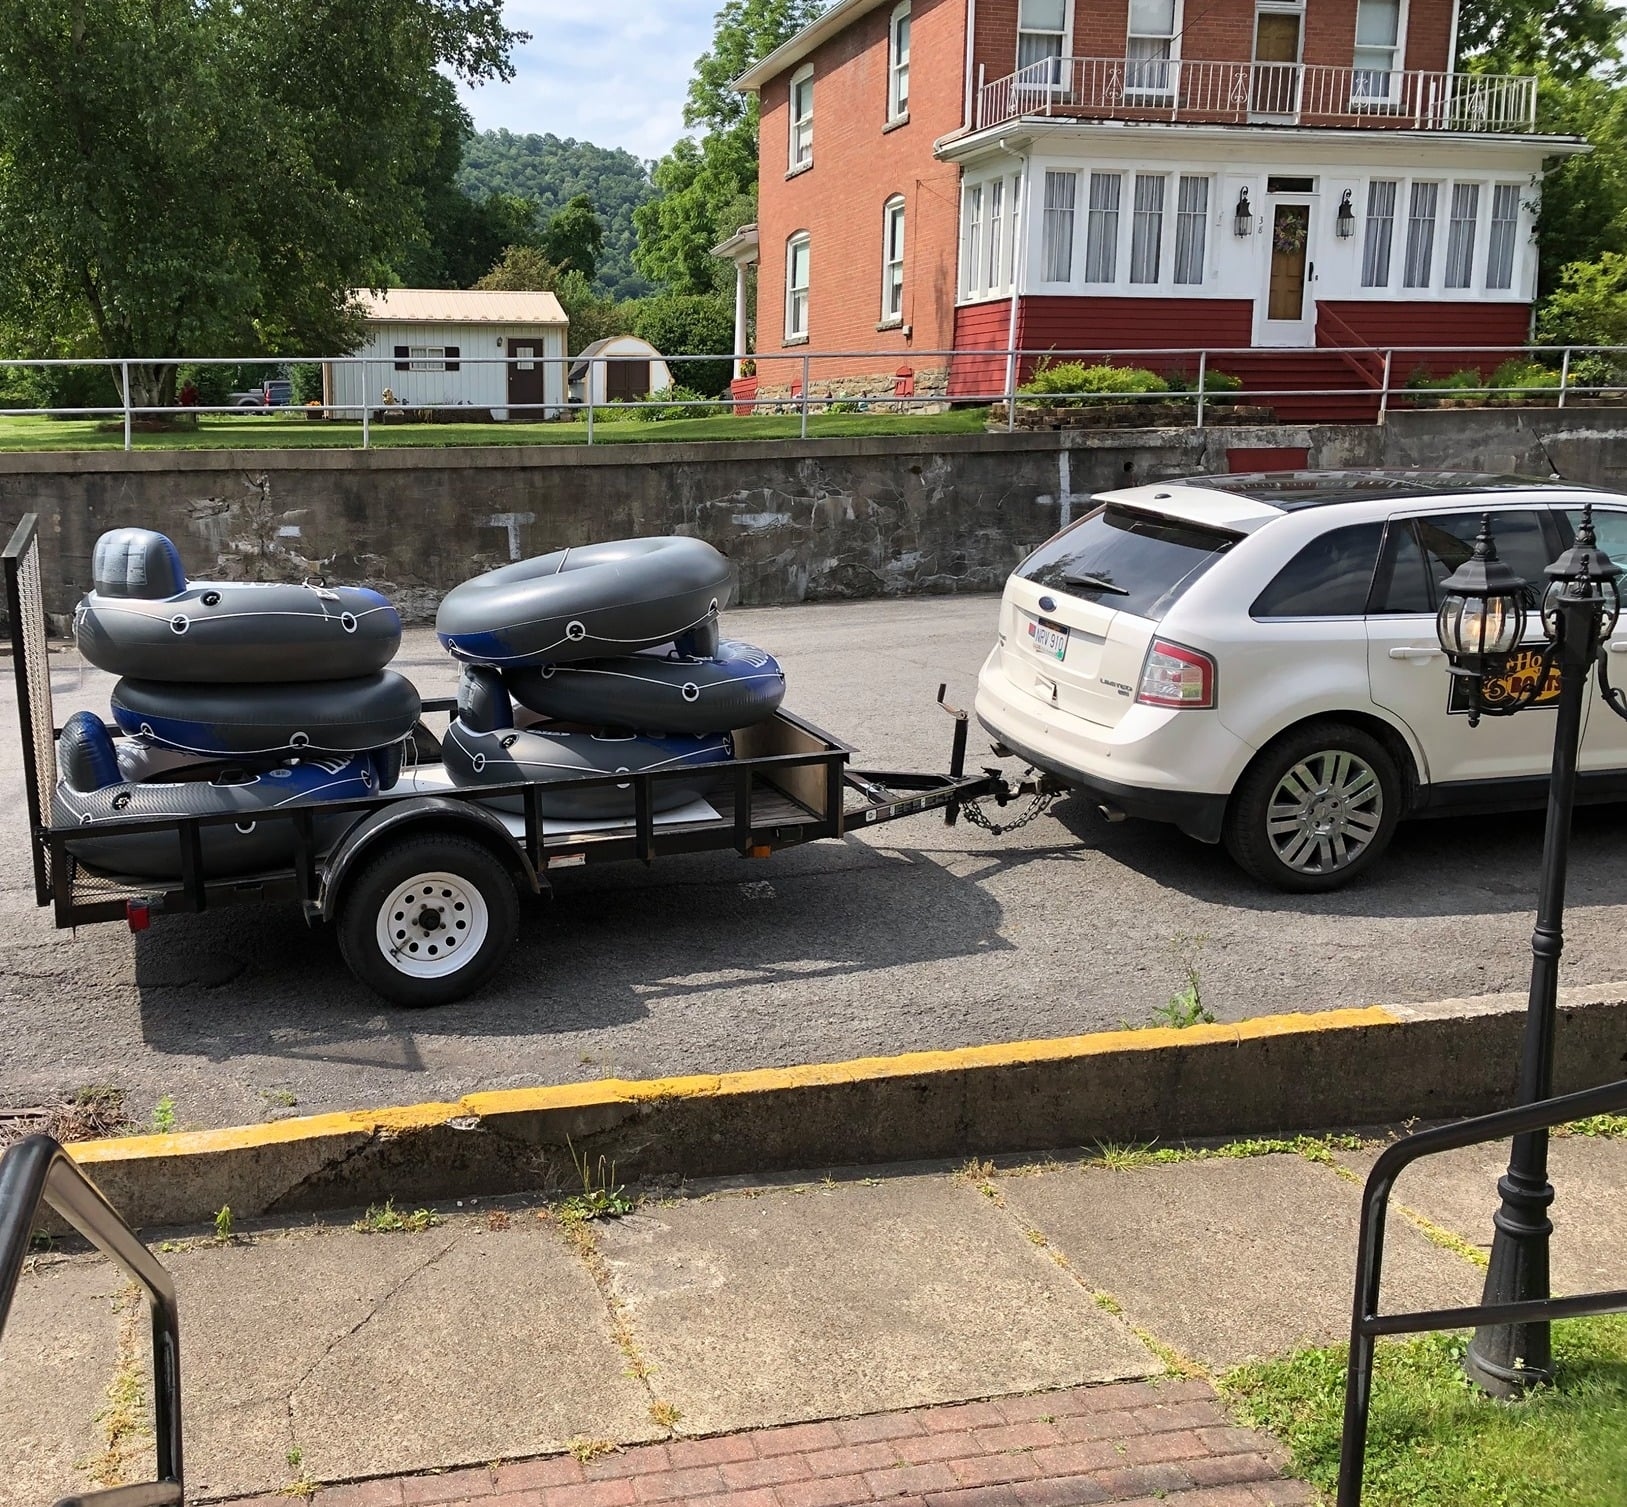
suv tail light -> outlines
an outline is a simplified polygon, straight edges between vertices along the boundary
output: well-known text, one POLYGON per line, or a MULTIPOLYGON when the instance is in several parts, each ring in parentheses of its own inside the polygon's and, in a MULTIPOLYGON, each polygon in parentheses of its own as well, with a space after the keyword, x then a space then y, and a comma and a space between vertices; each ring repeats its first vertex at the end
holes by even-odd
POLYGON ((1154 639, 1146 656, 1136 701, 1141 704, 1173 708, 1209 709, 1215 705, 1216 662, 1208 655, 1161 639, 1154 639))

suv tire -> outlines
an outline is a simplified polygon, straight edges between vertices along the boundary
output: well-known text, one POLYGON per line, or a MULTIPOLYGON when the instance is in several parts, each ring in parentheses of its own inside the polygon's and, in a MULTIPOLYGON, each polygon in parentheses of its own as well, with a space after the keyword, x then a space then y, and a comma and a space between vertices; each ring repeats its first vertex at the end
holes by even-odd
POLYGON ((1234 791, 1226 817, 1224 841, 1233 858, 1246 872, 1268 886, 1291 892, 1323 892, 1343 886, 1369 869, 1386 850, 1401 816, 1403 784, 1395 759, 1379 739, 1352 723, 1311 722, 1286 734, 1257 756, 1234 791))

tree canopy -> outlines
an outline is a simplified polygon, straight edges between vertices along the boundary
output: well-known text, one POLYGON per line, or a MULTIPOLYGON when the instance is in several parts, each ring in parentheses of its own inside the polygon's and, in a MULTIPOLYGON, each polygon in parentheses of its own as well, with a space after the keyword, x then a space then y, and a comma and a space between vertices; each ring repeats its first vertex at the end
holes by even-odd
MULTIPOLYGON (((511 77, 510 52, 520 36, 503 25, 499 0, 146 0, 0 0, 0 314, 34 349, 51 348, 65 331, 89 326, 102 353, 158 359, 192 353, 323 352, 354 339, 350 288, 384 283, 391 263, 424 237, 427 178, 462 123, 441 68, 472 82, 511 77)), ((137 399, 162 402, 174 391, 172 365, 140 372, 137 399)))
POLYGON ((567 270, 580 272, 588 281, 593 279, 603 246, 605 230, 588 193, 575 194, 549 221, 541 237, 541 249, 548 258, 567 270))
POLYGON ((1612 57, 1622 18, 1610 0, 1463 0, 1459 14, 1459 57, 1465 64, 1517 72, 1543 65, 1551 76, 1561 79, 1581 77, 1612 57))

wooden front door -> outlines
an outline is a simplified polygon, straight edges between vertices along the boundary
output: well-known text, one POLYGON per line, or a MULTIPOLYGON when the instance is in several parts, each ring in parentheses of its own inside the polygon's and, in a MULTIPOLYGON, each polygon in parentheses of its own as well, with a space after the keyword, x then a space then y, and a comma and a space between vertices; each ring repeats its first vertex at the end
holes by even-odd
POLYGON ((606 362, 606 397, 609 402, 642 400, 650 394, 650 364, 649 360, 613 359, 606 362))
POLYGON ((541 406, 545 400, 543 349, 543 337, 539 336, 510 337, 508 341, 507 392, 511 419, 518 421, 535 421, 545 417, 541 406), (522 409, 518 405, 538 405, 522 409))
POLYGON ((1304 317, 1309 217, 1309 206, 1279 204, 1274 207, 1272 230, 1267 318, 1274 321, 1298 321, 1304 317))

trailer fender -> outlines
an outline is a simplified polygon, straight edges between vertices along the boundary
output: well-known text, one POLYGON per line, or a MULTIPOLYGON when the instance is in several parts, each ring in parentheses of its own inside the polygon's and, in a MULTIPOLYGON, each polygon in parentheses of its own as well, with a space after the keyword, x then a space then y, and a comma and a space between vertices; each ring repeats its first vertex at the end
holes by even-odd
POLYGON ((543 894, 548 887, 525 852, 495 812, 471 802, 429 796, 404 799, 370 813, 345 836, 324 862, 318 898, 306 906, 308 920, 334 921, 348 881, 385 842, 407 833, 445 832, 465 837, 485 845, 507 866, 517 883, 522 883, 534 894, 543 894))

